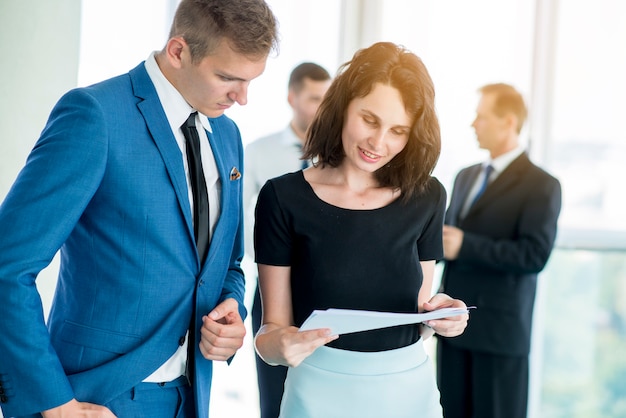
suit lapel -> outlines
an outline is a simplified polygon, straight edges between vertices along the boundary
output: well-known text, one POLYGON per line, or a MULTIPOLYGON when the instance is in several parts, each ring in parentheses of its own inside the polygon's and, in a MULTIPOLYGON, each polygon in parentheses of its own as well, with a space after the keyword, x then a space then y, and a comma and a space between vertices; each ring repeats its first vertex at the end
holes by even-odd
POLYGON ((144 100, 138 102, 137 106, 144 118, 147 127, 160 153, 168 173, 188 228, 188 234, 194 249, 195 245, 192 216, 188 194, 188 187, 182 159, 182 155, 154 87, 142 63, 129 72, 134 93, 137 97, 144 100))
POLYGON ((512 188, 515 184, 519 182, 527 168, 530 166, 530 161, 524 152, 509 164, 505 169, 492 183, 488 185, 480 199, 470 208, 469 213, 482 207, 506 191, 512 188))
POLYGON ((459 210, 463 210, 462 209, 475 182, 482 170, 482 164, 478 164, 473 166, 468 169, 467 175, 463 177, 463 181, 459 183, 460 192, 459 195, 459 210))
POLYGON ((221 130, 217 127, 217 123, 213 120, 209 118, 212 129, 211 133, 207 132, 210 144, 217 168, 221 186, 220 199, 220 214, 216 222, 211 239, 211 244, 209 247, 209 252, 204 265, 209 263, 215 256, 217 249, 217 245, 212 245, 221 241, 224 233, 223 222, 224 216, 221 216, 231 210, 228 206, 230 189, 228 182, 228 175, 226 163, 224 160, 224 141, 221 137, 221 130))
POLYGON ((454 187, 449 208, 446 215, 446 223, 453 226, 457 226, 459 223, 461 214, 469 193, 477 177, 480 174, 482 167, 481 163, 467 168, 461 173, 459 175, 454 187))
MULTIPOLYGON (((188 197, 188 187, 181 153, 155 89, 142 63, 130 72, 131 81, 135 95, 142 100, 137 105, 145 120, 146 125, 160 153, 176 194, 179 204, 187 225, 190 246, 195 249, 192 214, 188 197)), ((219 245, 212 245, 223 241, 226 226, 224 226, 224 213, 229 213, 232 209, 229 204, 231 191, 229 175, 231 169, 226 158, 225 142, 221 135, 218 119, 209 119, 213 129, 212 133, 207 133, 217 168, 221 184, 220 203, 220 215, 215 226, 208 255, 204 265, 208 265, 216 255, 219 245)))

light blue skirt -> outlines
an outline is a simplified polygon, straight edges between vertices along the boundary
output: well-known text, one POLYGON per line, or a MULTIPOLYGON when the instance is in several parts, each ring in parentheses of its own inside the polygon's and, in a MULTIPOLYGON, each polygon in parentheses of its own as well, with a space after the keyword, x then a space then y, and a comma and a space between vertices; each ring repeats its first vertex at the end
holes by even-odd
POLYGON ((279 418, 442 418, 442 410, 433 365, 424 350, 423 344, 420 340, 413 345, 397 349, 379 352, 358 352, 336 349, 324 346, 319 348, 297 367, 288 369, 279 418))

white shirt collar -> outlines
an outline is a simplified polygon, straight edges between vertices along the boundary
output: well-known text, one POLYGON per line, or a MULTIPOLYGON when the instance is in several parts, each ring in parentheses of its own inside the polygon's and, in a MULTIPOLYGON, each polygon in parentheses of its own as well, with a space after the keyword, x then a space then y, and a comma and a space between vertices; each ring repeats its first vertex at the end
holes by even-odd
MULTIPOLYGON (((196 110, 190 106, 180 93, 167 79, 161 71, 156 61, 155 56, 159 51, 153 51, 145 62, 145 67, 148 74, 154 85, 169 123, 173 132, 177 132, 182 124, 186 121, 190 114, 196 110)), ((213 132, 206 116, 198 112, 202 117, 199 118, 203 126, 208 132, 213 132)))
POLYGON ((499 174, 503 171, 517 158, 524 152, 524 148, 521 146, 519 146, 514 149, 503 154, 493 159, 488 162, 483 164, 483 166, 490 165, 493 167, 495 172, 499 174))

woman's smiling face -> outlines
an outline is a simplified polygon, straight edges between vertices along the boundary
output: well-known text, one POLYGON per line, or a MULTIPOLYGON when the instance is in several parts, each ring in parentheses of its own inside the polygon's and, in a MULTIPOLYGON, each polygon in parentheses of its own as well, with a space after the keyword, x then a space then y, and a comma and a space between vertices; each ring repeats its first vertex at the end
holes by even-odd
POLYGON ((372 173, 391 161, 407 144, 412 123, 411 118, 407 113, 400 92, 396 89, 388 85, 376 83, 367 96, 354 98, 347 107, 345 121, 342 132, 342 142, 346 158, 342 163, 372 173))

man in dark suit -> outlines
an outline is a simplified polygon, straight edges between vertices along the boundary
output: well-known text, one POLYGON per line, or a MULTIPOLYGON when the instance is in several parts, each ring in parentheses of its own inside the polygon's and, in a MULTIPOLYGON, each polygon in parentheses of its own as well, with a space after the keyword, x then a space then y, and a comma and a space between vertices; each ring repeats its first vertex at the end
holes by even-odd
POLYGON ((243 256, 242 176, 243 148, 237 125, 222 113, 233 104, 246 105, 249 82, 264 72, 267 57, 277 44, 276 20, 267 4, 259 0, 181 0, 166 45, 128 73, 94 85, 70 91, 59 100, 18 178, 0 208, 0 405, 5 416, 75 416, 183 418, 208 416, 213 360, 228 361, 243 344, 245 309, 243 303, 244 279, 240 264, 243 256), (34 281, 60 248, 61 259, 57 287, 47 325, 34 281))
POLYGON ((561 189, 559 181, 532 163, 519 143, 519 134, 528 113, 522 97, 512 86, 504 84, 490 84, 479 89, 481 96, 473 124, 480 147, 489 151, 491 157, 487 163, 474 165, 461 170, 456 177, 443 231, 445 266, 442 279, 442 291, 477 308, 472 314, 465 333, 453 339, 439 338, 437 352, 438 379, 445 418, 526 418, 529 376, 529 356, 533 307, 535 298, 537 276, 546 264, 554 244, 561 204, 561 189))

